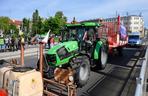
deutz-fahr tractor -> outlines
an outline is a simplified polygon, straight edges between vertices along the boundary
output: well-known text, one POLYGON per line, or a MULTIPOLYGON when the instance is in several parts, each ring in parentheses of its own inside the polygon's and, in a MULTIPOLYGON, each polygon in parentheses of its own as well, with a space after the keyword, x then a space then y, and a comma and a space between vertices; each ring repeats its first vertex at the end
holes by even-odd
MULTIPOLYGON (((69 68, 73 69, 75 72, 74 77, 73 75, 74 83, 79 87, 81 87, 85 85, 89 79, 90 73, 91 68, 100 69, 104 69, 107 63, 108 55, 108 44, 106 34, 103 34, 103 36, 99 36, 99 32, 98 30, 102 25, 98 23, 90 22, 84 22, 86 23, 72 24, 66 24, 64 28, 61 32, 62 39, 60 43, 59 44, 54 46, 48 50, 49 51, 44 54, 44 66, 43 68, 45 77, 49 78, 53 76, 54 70, 56 68, 65 68, 63 69, 69 68)), ((38 68, 39 66, 39 60, 38 62, 38 68)))

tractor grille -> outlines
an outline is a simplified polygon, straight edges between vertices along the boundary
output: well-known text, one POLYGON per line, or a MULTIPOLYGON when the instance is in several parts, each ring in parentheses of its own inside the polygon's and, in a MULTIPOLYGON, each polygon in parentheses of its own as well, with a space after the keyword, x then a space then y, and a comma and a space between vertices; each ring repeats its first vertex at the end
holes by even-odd
POLYGON ((46 54, 46 57, 48 64, 49 62, 56 63, 56 55, 54 54, 46 54))

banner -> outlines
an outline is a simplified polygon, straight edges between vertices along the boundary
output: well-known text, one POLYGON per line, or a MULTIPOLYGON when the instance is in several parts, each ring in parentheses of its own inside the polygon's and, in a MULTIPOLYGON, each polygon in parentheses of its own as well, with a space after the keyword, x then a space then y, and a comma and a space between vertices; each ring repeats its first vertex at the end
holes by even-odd
POLYGON ((122 25, 120 25, 120 39, 125 40, 127 36, 126 28, 122 25))

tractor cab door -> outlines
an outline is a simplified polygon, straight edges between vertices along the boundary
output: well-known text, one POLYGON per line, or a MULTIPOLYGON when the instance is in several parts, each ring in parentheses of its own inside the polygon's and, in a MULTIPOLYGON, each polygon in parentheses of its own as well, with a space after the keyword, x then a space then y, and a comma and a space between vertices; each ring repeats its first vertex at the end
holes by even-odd
POLYGON ((84 35, 84 39, 83 37, 85 44, 85 49, 88 53, 92 53, 94 48, 94 44, 96 40, 96 31, 94 27, 89 27, 91 28, 86 28, 84 35))

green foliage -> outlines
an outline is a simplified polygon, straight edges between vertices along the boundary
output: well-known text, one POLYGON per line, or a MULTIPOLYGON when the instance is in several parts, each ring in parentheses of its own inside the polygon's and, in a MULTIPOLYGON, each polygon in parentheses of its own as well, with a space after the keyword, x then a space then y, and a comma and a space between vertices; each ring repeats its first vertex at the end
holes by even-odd
POLYGON ((54 22, 56 26, 55 27, 53 31, 55 34, 59 34, 61 28, 66 24, 67 20, 67 19, 64 15, 62 11, 58 11, 58 13, 57 11, 54 18, 55 20, 55 22, 54 22))
POLYGON ((8 36, 10 33, 13 38, 17 38, 19 33, 19 30, 15 25, 11 24, 9 26, 9 30, 7 34, 8 36))
POLYGON ((36 9, 32 16, 32 34, 30 35, 34 36, 36 34, 40 34, 44 32, 42 32, 43 28, 43 21, 42 23, 43 20, 39 15, 38 9, 37 11, 36 9))
POLYGON ((24 38, 28 40, 30 37, 31 39, 30 33, 31 35, 30 30, 30 20, 26 18, 23 18, 22 30, 24 33, 24 38))
POLYGON ((7 33, 9 29, 9 25, 10 19, 7 17, 0 17, 0 30, 4 32, 5 35, 6 31, 7 33))
POLYGON ((64 15, 62 11, 58 11, 58 13, 57 11, 54 17, 50 17, 44 21, 44 32, 46 32, 50 29, 52 33, 56 34, 60 34, 60 30, 65 24, 67 20, 67 19, 64 15))
POLYGON ((50 28, 51 32, 51 33, 55 34, 59 34, 60 33, 60 29, 64 26, 67 20, 67 19, 64 15, 62 11, 60 11, 56 12, 55 16, 52 16, 48 18, 44 19, 40 17, 38 10, 35 10, 35 12, 33 12, 32 17, 32 21, 31 23, 28 19, 24 18, 23 21, 23 28, 26 27, 27 27, 27 32, 29 32, 29 23, 31 26, 31 31, 30 35, 33 36, 35 36, 37 34, 42 34, 47 33, 50 28))
POLYGON ((5 36, 19 37, 18 36, 18 30, 16 26, 12 24, 11 25, 11 20, 7 17, 0 17, 0 30, 2 30, 5 38, 5 36))

